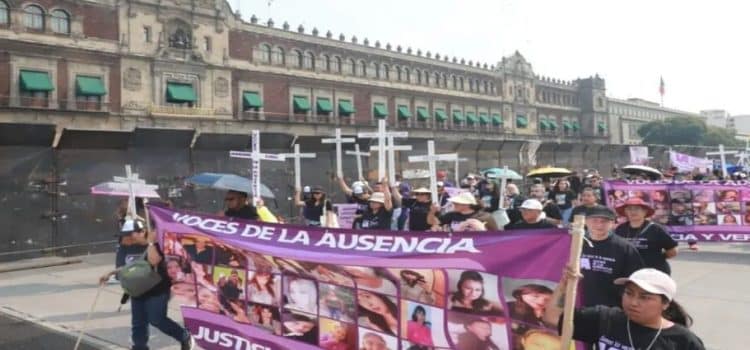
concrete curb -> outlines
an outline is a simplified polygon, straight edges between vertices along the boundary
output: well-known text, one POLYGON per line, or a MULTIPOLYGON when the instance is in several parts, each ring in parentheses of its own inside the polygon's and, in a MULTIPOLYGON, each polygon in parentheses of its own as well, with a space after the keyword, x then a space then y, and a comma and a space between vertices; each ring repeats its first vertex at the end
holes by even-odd
POLYGON ((69 258, 55 257, 50 257, 48 258, 44 258, 25 260, 15 262, 0 264, 0 273, 4 273, 18 271, 51 267, 58 266, 81 263, 83 259, 76 257, 69 258))
MULTIPOLYGON (((11 308, 7 306, 0 306, 0 312, 7 316, 35 324, 52 332, 77 339, 79 330, 73 329, 55 324, 11 308)), ((81 342, 102 350, 127 350, 130 349, 119 345, 97 337, 89 335, 84 331, 81 342)))

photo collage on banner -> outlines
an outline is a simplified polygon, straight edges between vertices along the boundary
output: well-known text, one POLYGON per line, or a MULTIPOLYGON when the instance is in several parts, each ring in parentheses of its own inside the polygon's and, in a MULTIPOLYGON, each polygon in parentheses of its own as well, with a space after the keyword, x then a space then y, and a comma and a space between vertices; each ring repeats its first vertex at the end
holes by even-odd
MULTIPOLYGON (((709 189, 704 186, 680 186, 652 185, 650 190, 634 190, 625 188, 645 188, 637 185, 614 185, 614 189, 608 190, 608 203, 610 207, 616 208, 630 198, 639 198, 653 207, 655 211, 651 220, 662 225, 675 226, 725 226, 750 225, 750 190, 742 190, 724 187, 717 189, 709 189)), ((626 222, 626 217, 619 216, 618 223, 626 222)))
POLYGON ((471 270, 386 268, 357 266, 341 266, 270 256, 234 249, 202 235, 165 233, 164 250, 174 298, 182 305, 218 314, 273 334, 328 350, 434 350, 447 349, 470 350, 480 349, 497 350, 557 349, 559 341, 555 331, 541 321, 541 316, 554 288, 554 282, 503 278, 502 283, 496 275, 471 270))

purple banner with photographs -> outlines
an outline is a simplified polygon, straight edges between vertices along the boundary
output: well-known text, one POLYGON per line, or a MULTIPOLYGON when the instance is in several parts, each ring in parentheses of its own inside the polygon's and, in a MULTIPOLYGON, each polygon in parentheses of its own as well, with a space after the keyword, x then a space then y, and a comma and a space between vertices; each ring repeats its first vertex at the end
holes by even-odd
MULTIPOLYGON (((655 213, 650 220, 666 226, 674 239, 681 241, 693 241, 750 242, 750 182, 746 181, 638 181, 607 181, 604 185, 607 196, 607 205, 614 209, 623 204, 627 199, 637 197, 653 206, 655 213)), ((627 221, 625 217, 618 217, 618 223, 627 221)))
POLYGON ((426 233, 328 229, 252 222, 151 206, 149 211, 158 231, 167 260, 167 269, 172 282, 172 297, 181 304, 184 322, 202 348, 211 349, 303 350, 307 349, 350 350, 494 349, 522 350, 534 344, 534 349, 559 349, 560 341, 555 329, 541 320, 540 316, 558 281, 569 254, 571 237, 564 229, 509 232, 490 232, 426 233))

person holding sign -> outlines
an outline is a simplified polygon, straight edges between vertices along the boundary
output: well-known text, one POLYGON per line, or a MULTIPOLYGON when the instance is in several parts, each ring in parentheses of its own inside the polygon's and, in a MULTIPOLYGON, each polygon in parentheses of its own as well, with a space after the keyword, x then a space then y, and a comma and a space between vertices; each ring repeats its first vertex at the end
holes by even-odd
POLYGON ((586 234, 587 243, 583 245, 580 261, 581 269, 584 278, 582 283, 583 295, 583 305, 588 306, 602 305, 607 306, 616 306, 620 304, 619 297, 621 291, 613 283, 615 279, 627 276, 643 267, 643 262, 636 248, 626 240, 612 233, 615 222, 615 213, 606 206, 598 205, 589 209, 586 214, 585 223, 588 230, 586 234))
MULTIPOLYGON (((677 284, 666 274, 656 269, 644 268, 633 273, 628 277, 618 278, 613 283, 619 286, 624 286, 624 292, 619 303, 621 307, 595 306, 575 310, 573 320, 573 339, 597 346, 599 350, 638 349, 653 350, 705 350, 701 339, 689 330, 693 320, 674 299, 677 291, 677 284)), ((562 307, 565 299, 565 290, 568 284, 577 282, 579 274, 568 267, 546 308, 545 321, 560 328, 563 323, 562 307)))
POLYGON ((383 178, 383 186, 379 186, 384 192, 374 192, 369 198, 369 205, 359 220, 359 227, 362 229, 387 230, 391 229, 391 222, 393 210, 392 198, 387 178, 383 178))
POLYGON ((640 198, 630 198, 622 205, 616 208, 618 215, 627 217, 628 221, 619 225, 615 230, 616 234, 630 241, 638 250, 644 262, 645 266, 657 269, 667 274, 671 273, 670 265, 666 260, 676 256, 678 244, 661 225, 652 222, 646 219, 652 216, 655 211, 640 198))
POLYGON ((430 222, 434 231, 439 231, 442 227, 452 231, 458 231, 459 225, 463 222, 472 218, 484 223, 486 230, 491 231, 497 231, 498 227, 494 219, 489 212, 483 211, 481 206, 477 202, 476 198, 470 192, 464 192, 448 199, 453 205, 454 211, 446 213, 438 218, 437 214, 440 209, 437 205, 433 205, 432 209, 428 216, 428 222, 430 222))
POLYGON ((429 189, 422 187, 414 190, 410 193, 414 196, 410 198, 402 198, 402 205, 403 209, 408 209, 408 226, 409 231, 427 231, 431 228, 427 221, 427 218, 432 206, 432 202, 431 193, 429 189))
POLYGON ((303 201, 301 197, 300 188, 295 189, 295 205, 303 208, 303 216, 306 222, 307 226, 321 227, 322 221, 329 223, 333 222, 331 216, 335 215, 331 203, 326 199, 326 195, 322 188, 322 187, 317 186, 312 189, 312 197, 303 201), (325 213, 326 217, 323 217, 325 213))

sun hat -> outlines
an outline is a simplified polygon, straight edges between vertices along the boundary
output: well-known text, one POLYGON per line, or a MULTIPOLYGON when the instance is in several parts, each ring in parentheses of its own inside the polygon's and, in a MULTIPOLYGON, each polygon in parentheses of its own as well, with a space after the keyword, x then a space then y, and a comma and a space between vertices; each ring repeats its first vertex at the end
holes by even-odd
POLYGON ((467 192, 463 192, 455 196, 450 198, 449 201, 455 204, 474 205, 478 204, 477 203, 476 199, 471 193, 467 192))
POLYGON ((369 201, 384 204, 385 202, 385 194, 381 192, 375 192, 369 197, 369 201))
POLYGON ((632 273, 629 277, 616 279, 613 284, 620 285, 624 285, 631 282, 650 293, 655 294, 663 295, 670 301, 672 301, 676 294, 677 288, 675 281, 670 276, 659 270, 651 268, 643 268, 632 273))
POLYGON ((538 200, 534 199, 526 199, 519 208, 521 209, 532 210, 539 210, 539 211, 543 210, 543 205, 538 200))
POLYGON ((635 206, 643 208, 646 212, 646 217, 650 217, 654 214, 655 210, 644 201, 640 198, 634 198, 630 198, 626 200, 623 204, 619 205, 616 209, 617 214, 621 216, 626 216, 625 209, 629 206, 635 206))

